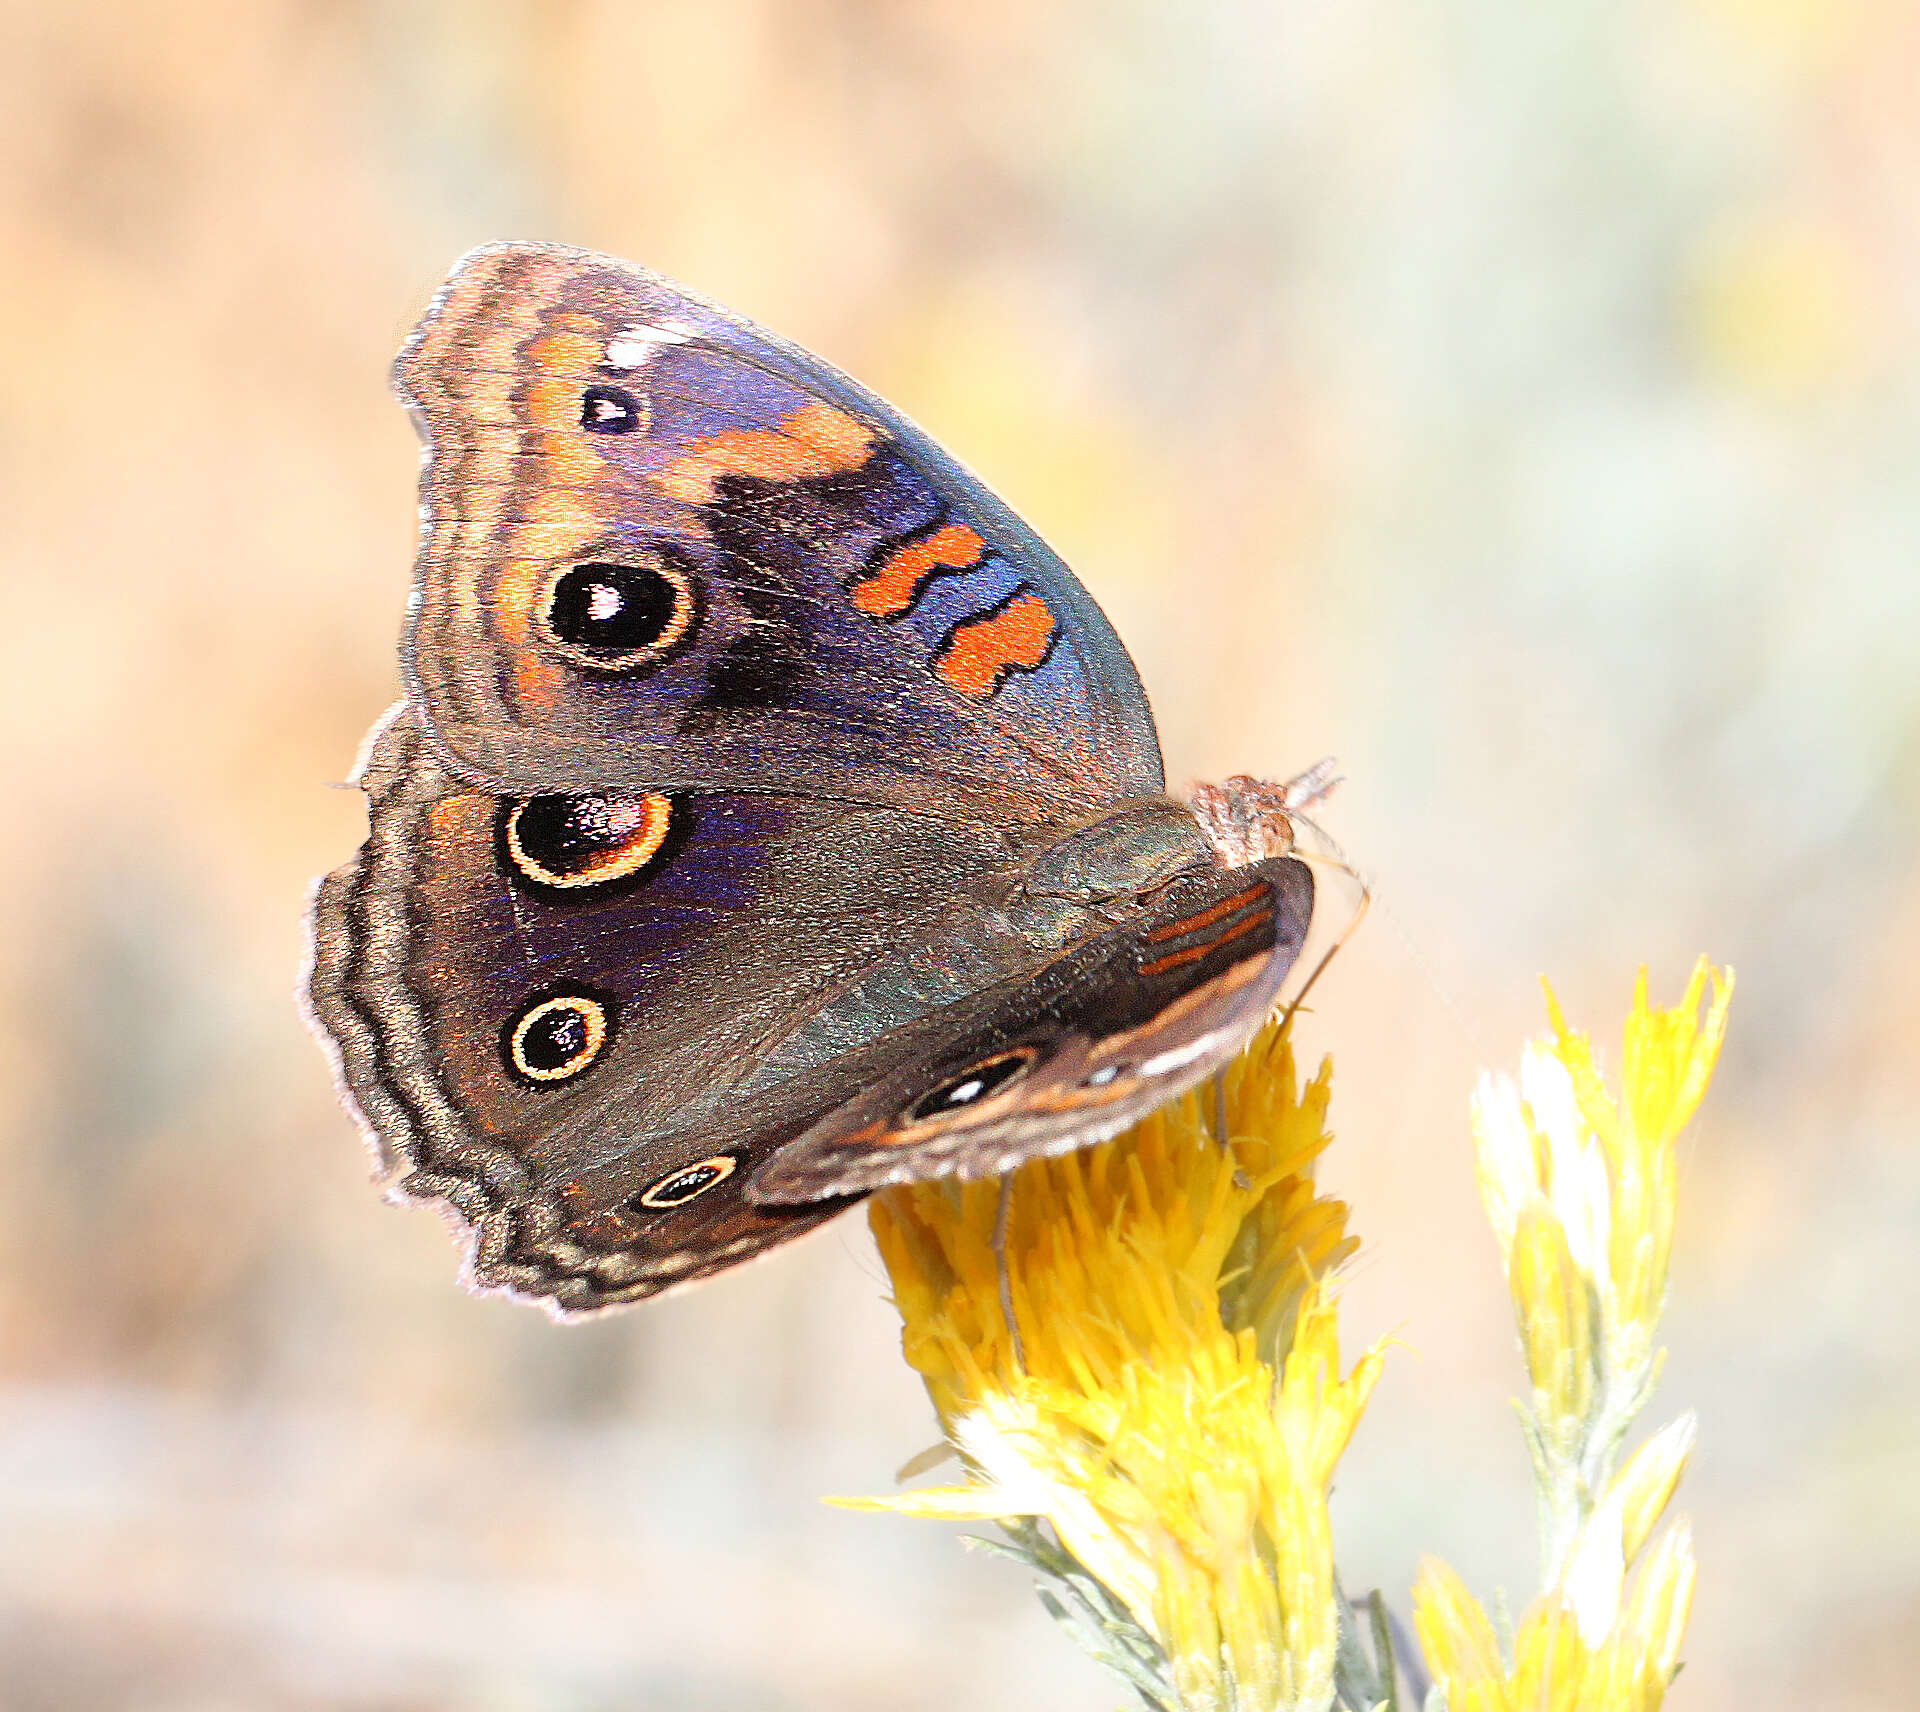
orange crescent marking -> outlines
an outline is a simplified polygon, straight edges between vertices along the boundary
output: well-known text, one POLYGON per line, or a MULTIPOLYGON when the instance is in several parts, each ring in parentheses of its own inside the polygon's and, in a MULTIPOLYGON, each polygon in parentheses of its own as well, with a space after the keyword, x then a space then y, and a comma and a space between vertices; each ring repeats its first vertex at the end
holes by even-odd
POLYGON ((874 433, 845 413, 817 400, 802 407, 778 430, 728 430, 696 442, 657 477, 658 485, 668 496, 697 506, 711 503, 719 479, 731 475, 786 482, 854 471, 868 460, 875 438, 874 433))
POLYGON ((1170 954, 1140 966, 1139 973, 1144 976, 1156 975, 1187 963, 1199 960, 1272 919, 1273 912, 1270 908, 1257 911, 1207 943, 1170 954))
POLYGON ((1034 669, 1045 660, 1055 632, 1054 616, 1045 601, 1031 590, 1024 590, 1002 609, 959 625, 934 663, 934 670, 949 686, 976 700, 992 693, 1009 671, 1034 669))
POLYGON ((554 563, 567 558, 605 532, 606 510, 590 499, 565 491, 548 491, 532 500, 515 530, 492 589, 493 620, 507 644, 520 649, 529 645, 529 628, 534 607, 554 563))
POLYGON ((547 462, 549 478, 557 484, 588 489, 611 491, 616 485, 610 466, 587 441, 587 437, 576 426, 572 432, 565 434, 546 434, 541 437, 540 452, 547 462))
POLYGON ((526 348, 526 361, 536 371, 526 390, 526 413, 536 427, 573 436, 579 429, 579 392, 581 383, 593 374, 602 352, 600 342, 576 332, 554 332, 536 339, 526 348))
POLYGON ((538 715, 552 713, 565 678, 559 667, 529 656, 518 663, 514 677, 514 696, 516 705, 522 712, 538 715))
MULTIPOLYGON (((578 376, 591 372, 602 359, 602 345, 581 332, 567 331, 548 334, 532 343, 527 350, 528 359, 545 374, 578 376)), ((576 316, 564 320, 579 320, 576 316)))
POLYGON ((474 834, 482 828, 492 809, 491 799, 473 794, 461 794, 440 799, 428 811, 429 823, 435 840, 459 840, 474 834))
POLYGON ((856 607, 875 618, 895 618, 910 610, 927 578, 937 569, 963 569, 977 563, 985 544, 980 536, 965 524, 950 523, 925 538, 907 542, 889 555, 875 569, 853 585, 851 592, 856 607))
POLYGON ((580 385, 577 377, 548 378, 532 381, 527 390, 527 414, 535 425, 553 434, 579 428, 580 407, 579 403, 580 385))

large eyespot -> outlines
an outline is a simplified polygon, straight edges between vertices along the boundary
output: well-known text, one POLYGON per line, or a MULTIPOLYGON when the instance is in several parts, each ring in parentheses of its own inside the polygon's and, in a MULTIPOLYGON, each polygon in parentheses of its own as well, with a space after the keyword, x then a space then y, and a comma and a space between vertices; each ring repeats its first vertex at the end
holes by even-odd
POLYGON ((636 1206, 659 1210, 677 1207, 700 1196, 734 1173, 738 1162, 734 1156, 721 1154, 678 1168, 659 1179, 633 1199, 636 1206))
POLYGON ((624 434, 642 427, 644 419, 642 403, 632 393, 623 388, 606 385, 593 385, 586 388, 582 396, 581 425, 586 431, 599 434, 624 434))
POLYGON ((503 1033, 503 1054, 510 1070, 523 1080, 544 1084, 565 1081, 585 1071, 600 1058, 612 1036, 616 1009, 610 999, 578 991, 555 994, 531 1003, 509 1021, 503 1033))
POLYGON ((599 671, 627 672, 658 663, 691 640, 698 622, 698 598, 691 574, 679 566, 663 560, 645 563, 597 561, 570 566, 552 578, 540 607, 540 623, 550 644, 572 661, 599 671))
POLYGON ((990 1056, 945 1081, 919 1099, 909 1110, 909 1121, 919 1122, 973 1105, 1001 1088, 1027 1070, 1039 1056, 1038 1047, 1024 1046, 990 1056))
POLYGON ((641 878, 667 856, 670 841, 677 845, 684 816, 669 796, 657 793, 637 796, 596 793, 542 795, 503 802, 499 830, 500 848, 508 873, 536 894, 560 893, 556 901, 581 901, 607 887, 641 878))

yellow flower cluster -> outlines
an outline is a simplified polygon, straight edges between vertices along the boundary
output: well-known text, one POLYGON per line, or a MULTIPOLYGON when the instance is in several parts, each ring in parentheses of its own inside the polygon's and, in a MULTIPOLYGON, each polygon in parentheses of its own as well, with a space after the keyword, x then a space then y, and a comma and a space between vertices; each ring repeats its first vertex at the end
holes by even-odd
POLYGON ((1219 1103, 1229 1135, 1213 1134, 1214 1089, 1178 1101, 1108 1144, 1026 1166, 1013 1176, 1004 1243, 1005 1281, 1020 1335, 1006 1324, 996 1235, 999 1184, 943 1182, 902 1186, 875 1197, 871 1219, 904 1322, 903 1345, 967 1466, 967 1483, 856 1504, 943 1519, 1043 1518, 1072 1559, 1104 1585, 1158 1650, 1173 1705, 1240 1712, 1318 1712, 1332 1704, 1339 1618, 1326 1499, 1332 1475, 1380 1369, 1377 1347, 1343 1377, 1327 1274, 1353 1249, 1341 1203, 1316 1196, 1308 1171, 1325 1145, 1330 1066, 1300 1090, 1285 1029, 1273 1028, 1226 1073, 1219 1103))
MULTIPOLYGON (((1367 1659, 1336 1587, 1326 1500, 1333 1472, 1381 1368, 1378 1346, 1343 1376, 1328 1276, 1354 1249, 1343 1204, 1316 1195, 1309 1172, 1326 1143, 1330 1068, 1300 1089, 1285 1027, 1268 1030, 1214 1089, 1181 1099, 1109 1144, 1021 1168, 1007 1183, 910 1184, 875 1197, 871 1219, 903 1319, 903 1344, 967 1469, 965 1483, 854 1502, 857 1507, 1006 1524, 1016 1554, 1052 1579, 1041 1597, 1154 1706, 1175 1712, 1366 1712, 1401 1703, 1384 1612, 1375 1608, 1374 1658, 1367 1659)), ((1700 964, 1678 1007, 1651 1009, 1642 976, 1627 1026, 1618 1099, 1607 1091, 1591 1048, 1548 995, 1553 1034, 1527 1047, 1518 1079, 1485 1078, 1473 1108, 1479 1182, 1507 1274, 1531 1387, 1522 1415, 1539 1491, 1546 1587, 1503 1650, 1488 1616, 1449 1567, 1429 1561, 1414 1588, 1416 1628, 1446 1712, 1656 1712, 1676 1670, 1695 1578, 1686 1521, 1662 1522, 1693 1447, 1693 1418, 1677 1419, 1621 1464, 1625 1438, 1656 1383, 1676 1207, 1677 1140, 1705 1093, 1724 1035, 1732 978, 1700 964)))
POLYGON ((1450 1568, 1430 1561, 1415 1588, 1416 1627, 1451 1712, 1653 1712, 1675 1671, 1695 1579, 1690 1534, 1684 1519, 1671 1524, 1629 1580, 1684 1471, 1695 1431, 1689 1415, 1657 1434, 1616 1472, 1621 1444, 1659 1377, 1657 1326, 1665 1302, 1677 1197, 1677 1141, 1707 1088, 1724 1034, 1733 981, 1701 960, 1678 1007, 1650 1009, 1643 971, 1626 1029, 1619 1101, 1607 1092, 1588 1038, 1570 1029, 1549 990, 1553 1036, 1527 1046, 1519 1080, 1487 1078, 1475 1099, 1474 1123, 1481 1194, 1502 1253, 1532 1390, 1522 1414, 1539 1490, 1546 1591, 1518 1625, 1509 1668, 1485 1613, 1450 1568))

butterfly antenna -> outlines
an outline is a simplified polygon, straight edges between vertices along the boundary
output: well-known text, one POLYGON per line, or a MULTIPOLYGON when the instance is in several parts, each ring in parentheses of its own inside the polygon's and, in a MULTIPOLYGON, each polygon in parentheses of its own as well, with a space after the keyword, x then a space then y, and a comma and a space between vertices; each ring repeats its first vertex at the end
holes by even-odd
MULTIPOLYGON (((1377 884, 1354 866, 1339 843, 1323 826, 1309 816, 1294 809, 1290 818, 1311 830, 1326 847, 1326 853, 1295 850, 1294 855, 1311 865, 1333 867, 1346 874, 1360 888, 1361 904, 1332 946, 1322 956, 1309 979, 1287 1007, 1285 1016, 1289 1021, 1333 956, 1344 946, 1376 901, 1402 949, 1422 975, 1452 1021, 1484 1063, 1486 1052, 1451 990, 1441 980, 1377 884)), ((1325 761, 1301 779, 1307 779, 1330 765, 1325 761)))
POLYGON ((1286 1006, 1282 1018, 1282 1026, 1290 1024, 1294 1016, 1303 1005, 1310 992, 1335 956, 1345 946, 1367 914, 1372 902, 1372 893, 1362 882, 1360 903, 1334 942, 1321 956, 1303 985, 1286 1006))
MULTIPOLYGON (((1323 952, 1302 987, 1286 1005, 1281 1025, 1289 1024, 1336 954, 1343 949, 1369 913, 1376 892, 1365 876, 1354 867, 1339 844, 1325 828, 1296 808, 1289 811, 1291 820, 1310 829, 1327 848, 1325 852, 1295 848, 1293 855, 1311 866, 1329 866, 1347 875, 1359 889, 1359 902, 1331 945, 1323 952)), ((1339 779, 1331 777, 1332 762, 1324 761, 1292 784, 1290 790, 1308 781, 1318 786, 1308 802, 1326 796, 1339 779), (1315 775, 1328 775, 1323 781, 1315 775)))
POLYGON ((1016 1366, 1023 1373, 1026 1369, 1023 1340, 1015 1311, 1007 1256, 1012 1197, 1012 1174, 1006 1173, 999 1178, 998 1200, 992 1242, 996 1262, 999 1294, 1004 1321, 1009 1331, 1012 1350, 1016 1366))

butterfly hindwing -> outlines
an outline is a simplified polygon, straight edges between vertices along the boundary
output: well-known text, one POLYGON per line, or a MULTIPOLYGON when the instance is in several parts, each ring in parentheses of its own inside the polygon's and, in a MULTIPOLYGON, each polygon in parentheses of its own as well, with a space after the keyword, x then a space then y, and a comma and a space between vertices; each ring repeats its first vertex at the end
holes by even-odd
POLYGON ((798 1073, 950 997, 998 978, 1009 950, 962 884, 994 869, 1001 853, 983 829, 794 795, 682 792, 489 795, 446 773, 403 708, 373 741, 362 781, 370 799, 371 833, 357 860, 322 883, 316 903, 311 1009, 332 1042, 343 1082, 399 1195, 447 1203, 471 1229, 474 1278, 575 1311, 632 1299, 729 1264, 809 1227, 825 1210, 755 1208, 740 1193, 753 1168, 836 1103, 798 1073), (913 970, 917 948, 945 937, 970 944, 938 977, 913 970))
POLYGON ((819 795, 920 806, 937 797, 989 821, 1052 819, 1162 786, 1157 741, 1134 668, 1103 614, 1046 545, 896 411, 820 361, 638 267, 556 245, 497 245, 471 254, 456 269, 395 370, 427 443, 418 605, 407 646, 411 694, 435 743, 462 774, 509 791, 634 785, 779 790, 802 778, 819 795))
POLYGON ((862 1090, 757 1169, 746 1190, 763 1205, 793 1205, 943 1174, 978 1175, 1006 1171, 1032 1157, 1072 1149, 1112 1135, 1209 1074, 1242 1048, 1268 1016, 1305 939, 1315 894, 1310 869, 1295 859, 1182 875, 1130 919, 1013 981, 949 1007, 916 1033, 841 1069, 845 1082, 862 1090))

